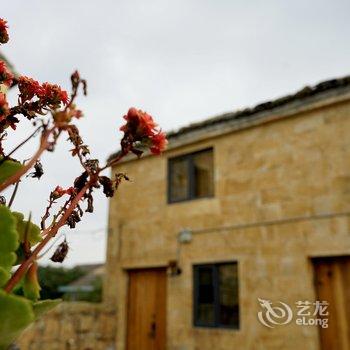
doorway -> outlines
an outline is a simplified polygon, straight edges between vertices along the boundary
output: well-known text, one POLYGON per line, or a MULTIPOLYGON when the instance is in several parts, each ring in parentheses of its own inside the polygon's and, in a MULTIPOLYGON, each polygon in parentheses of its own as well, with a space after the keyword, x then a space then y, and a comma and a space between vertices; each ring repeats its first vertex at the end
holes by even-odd
POLYGON ((166 268, 154 268, 150 269, 129 270, 129 281, 127 313, 127 350, 164 350, 166 347, 166 268))
POLYGON ((328 328, 319 327, 321 348, 323 350, 350 350, 350 273, 350 256, 340 256, 338 257, 325 257, 312 259, 314 271, 316 293, 318 301, 326 301, 329 303, 328 310, 328 324, 328 328))

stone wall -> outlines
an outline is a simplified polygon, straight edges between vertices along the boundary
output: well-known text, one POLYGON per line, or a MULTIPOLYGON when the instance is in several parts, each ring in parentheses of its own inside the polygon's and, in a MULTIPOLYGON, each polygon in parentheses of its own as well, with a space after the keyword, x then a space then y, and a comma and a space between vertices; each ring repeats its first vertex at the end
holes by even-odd
POLYGON ((108 284, 104 289, 104 301, 112 306, 117 305, 117 349, 126 349, 128 290, 128 269, 168 266, 169 261, 178 258, 183 273, 175 277, 167 277, 167 350, 287 349, 319 349, 318 327, 302 327, 291 324, 272 330, 260 324, 256 316, 259 310, 258 297, 293 304, 300 300, 316 300, 311 257, 342 255, 350 255, 350 137, 350 102, 342 102, 303 111, 295 110, 293 116, 247 129, 217 136, 169 149, 162 157, 146 157, 140 160, 126 162, 117 166, 113 171, 127 173, 132 181, 123 183, 110 205, 107 275, 108 284), (240 326, 238 330, 193 327, 193 264, 237 260, 239 277, 240 326), (167 204, 167 158, 203 149, 214 147, 215 197, 167 204), (182 228, 206 232, 202 234, 195 234, 191 243, 183 246, 179 255, 177 249, 177 235, 182 228), (347 213, 346 215, 316 220, 317 215, 347 213), (303 220, 288 222, 288 218, 307 217, 303 220), (263 224, 276 220, 277 224, 263 224))
POLYGON ((81 302, 73 302, 71 303, 63 303, 40 319, 28 328, 17 342, 21 350, 39 350, 43 349, 48 350, 113 350, 115 341, 115 331, 113 319, 116 316, 114 312, 106 309, 102 304, 96 304, 81 302))

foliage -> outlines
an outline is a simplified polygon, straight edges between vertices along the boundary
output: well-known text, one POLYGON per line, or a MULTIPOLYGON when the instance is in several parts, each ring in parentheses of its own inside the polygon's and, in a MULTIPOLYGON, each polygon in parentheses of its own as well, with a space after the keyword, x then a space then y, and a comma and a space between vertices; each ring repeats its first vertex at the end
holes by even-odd
MULTIPOLYGON (((0 166, 0 184, 23 167, 23 165, 21 165, 21 163, 11 160, 5 160, 0 166)), ((0 161, 3 161, 3 157, 0 157, 0 161)))
POLYGON ((59 286, 67 285, 77 279, 83 276, 85 273, 82 269, 78 267, 70 268, 57 267, 49 266, 39 267, 38 274, 39 280, 41 287, 41 297, 44 299, 59 298, 63 298, 63 293, 58 291, 59 286))
POLYGON ((102 278, 98 277, 97 277, 95 281, 93 281, 92 285, 93 289, 92 291, 84 292, 81 291, 73 293, 67 293, 63 295, 62 299, 66 301, 83 301, 95 303, 98 303, 102 301, 102 288, 103 284, 102 282, 102 278))
POLYGON ((1 241, 0 250, 0 286, 2 286, 6 283, 9 278, 11 269, 16 260, 15 252, 19 244, 18 239, 19 236, 16 227, 17 221, 14 215, 12 215, 10 209, 3 205, 0 205, 0 237, 1 241))
POLYGON ((21 297, 8 294, 4 291, 0 291, 1 328, 0 329, 0 350, 6 349, 9 344, 19 335, 21 331, 27 327, 35 318, 32 304, 28 299, 21 297))
MULTIPOLYGON (((38 279, 38 261, 62 226, 73 228, 80 222, 84 214, 93 212, 93 192, 100 188, 107 197, 112 197, 122 180, 129 180, 125 174, 116 174, 114 179, 102 174, 105 170, 115 164, 131 152, 140 157, 146 148, 153 154, 160 154, 167 144, 165 136, 149 114, 135 108, 130 108, 124 118, 126 122, 120 129, 123 133, 120 150, 107 164, 101 166, 99 160, 91 157, 89 147, 84 142, 75 123, 84 114, 76 107, 75 100, 80 90, 87 95, 87 85, 76 70, 71 76, 71 93, 69 94, 58 85, 45 82, 41 83, 29 77, 23 76, 15 78, 4 62, 0 60, 0 193, 14 185, 14 190, 8 202, 4 195, 0 197, 0 350, 6 349, 29 324, 56 305, 58 300, 49 300, 38 301, 40 294, 47 296, 46 292, 40 285, 50 284, 51 275, 43 273, 38 279), (40 159, 44 152, 52 152, 63 134, 72 145, 71 154, 81 165, 82 172, 67 189, 55 184, 48 197, 48 203, 39 225, 32 222, 30 214, 16 212, 11 209, 19 184, 26 184, 34 178, 39 179, 45 174, 40 159), (18 124, 25 119, 33 123, 34 132, 11 151, 4 150, 4 146, 7 136, 15 132, 18 124), (13 158, 17 150, 25 146, 28 140, 40 135, 39 147, 29 159, 21 160, 13 158), (8 104, 6 90, 16 85, 18 89, 18 104, 13 107, 8 104), (32 168, 34 172, 28 173, 32 168)), ((58 247, 51 260, 61 263, 65 258, 69 248, 65 240, 58 247)), ((0 18, 0 44, 5 44, 9 39, 7 22, 0 18)))

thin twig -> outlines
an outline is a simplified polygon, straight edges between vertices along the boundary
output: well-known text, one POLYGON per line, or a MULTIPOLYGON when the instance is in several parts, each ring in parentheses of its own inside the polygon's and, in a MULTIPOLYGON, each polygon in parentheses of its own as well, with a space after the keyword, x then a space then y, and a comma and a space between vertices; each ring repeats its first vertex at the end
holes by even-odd
POLYGON ((40 157, 45 150, 47 149, 48 143, 48 139, 51 134, 55 129, 55 126, 50 129, 45 131, 44 132, 42 138, 41 137, 40 147, 27 164, 26 164, 19 170, 0 185, 0 192, 1 192, 11 185, 17 182, 21 177, 27 173, 40 157))
POLYGON ((58 235, 53 243, 40 255, 38 255, 36 260, 38 260, 45 256, 52 248, 62 236, 62 234, 60 235, 58 235))
POLYGON ((30 228, 31 218, 31 211, 29 215, 29 216, 25 229, 23 241, 24 253, 25 257, 27 258, 29 257, 31 252, 30 249, 30 245, 28 240, 29 226, 30 228))
POLYGON ((101 172, 107 168, 112 166, 118 162, 125 156, 126 156, 126 153, 125 152, 121 152, 116 158, 114 158, 108 162, 107 163, 105 166, 100 169, 100 173, 101 172))
POLYGON ((43 125, 42 125, 36 129, 35 130, 34 132, 23 141, 17 146, 8 154, 0 160, 0 165, 4 163, 7 159, 21 147, 33 137, 35 136, 38 131, 42 128, 43 128, 43 125))
POLYGON ((16 182, 14 190, 12 194, 9 202, 8 207, 11 208, 11 204, 12 205, 17 193, 18 188, 20 183, 20 180, 16 182))

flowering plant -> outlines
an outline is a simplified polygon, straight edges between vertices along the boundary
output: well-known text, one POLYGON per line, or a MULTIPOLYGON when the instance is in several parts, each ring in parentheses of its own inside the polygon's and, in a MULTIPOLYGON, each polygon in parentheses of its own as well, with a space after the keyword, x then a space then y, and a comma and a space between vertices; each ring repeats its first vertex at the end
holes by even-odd
MULTIPOLYGON (((37 276, 38 260, 43 250, 54 237, 62 226, 67 225, 72 229, 81 220, 85 212, 93 213, 93 192, 100 188, 107 197, 112 197, 122 180, 129 180, 125 174, 117 173, 113 179, 101 174, 104 170, 115 164, 128 154, 133 153, 140 157, 146 148, 153 154, 161 154, 167 143, 165 134, 158 129, 157 125, 149 114, 135 108, 130 108, 124 118, 126 122, 120 129, 124 134, 119 152, 104 165, 100 165, 99 160, 91 158, 89 147, 84 142, 74 122, 83 116, 82 111, 76 108, 75 99, 81 88, 85 96, 87 92, 86 80, 82 79, 77 71, 71 75, 72 90, 70 95, 58 85, 47 83, 42 84, 35 80, 25 76, 15 77, 4 62, 0 61, 0 193, 13 186, 13 192, 8 202, 4 195, 0 197, 0 349, 6 349, 28 325, 58 303, 57 299, 40 301, 40 287, 37 276), (48 204, 39 225, 32 222, 30 216, 26 220, 24 215, 11 209, 20 181, 24 181, 24 177, 33 167, 33 171, 27 177, 40 179, 44 173, 40 158, 44 152, 53 152, 61 136, 66 133, 72 146, 71 155, 77 159, 82 168, 82 173, 74 180, 69 188, 63 188, 59 185, 55 186, 49 195, 48 204), (15 132, 18 123, 24 119, 32 121, 35 128, 34 132, 9 153, 4 150, 3 144, 9 133, 15 132), (16 151, 36 135, 40 135, 39 146, 30 159, 21 162, 13 157, 16 151), (18 105, 10 107, 6 94, 7 90, 15 85, 19 88, 18 105), (13 294, 19 288, 24 296, 13 294)), ((50 259, 56 262, 63 262, 68 250, 67 242, 63 241, 58 247, 50 259)), ((9 39, 7 22, 0 18, 0 43, 4 45, 9 39)))

